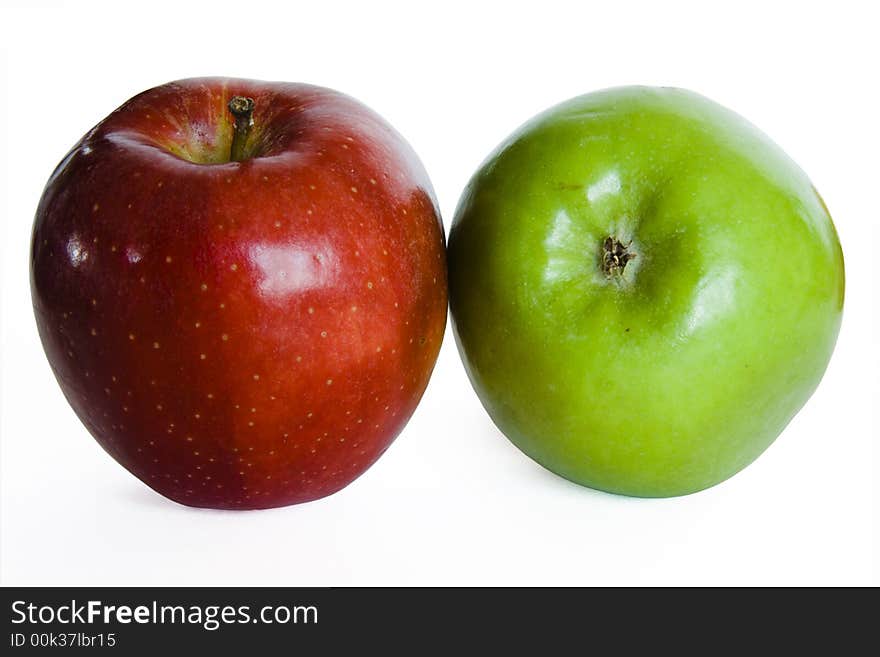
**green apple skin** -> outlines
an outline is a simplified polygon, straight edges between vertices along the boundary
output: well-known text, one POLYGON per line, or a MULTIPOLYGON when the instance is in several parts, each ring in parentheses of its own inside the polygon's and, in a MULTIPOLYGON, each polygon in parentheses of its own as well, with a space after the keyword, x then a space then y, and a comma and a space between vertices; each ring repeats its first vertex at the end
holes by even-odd
POLYGON ((496 426, 523 452, 553 472, 587 487, 633 496, 662 497, 688 494, 717 484, 744 468, 769 446, 815 390, 831 356, 841 321, 844 296, 844 262, 836 232, 824 203, 802 170, 762 133, 738 115, 695 93, 673 88, 626 87, 574 98, 534 118, 501 144, 474 175, 460 200, 449 238, 450 298, 454 333, 470 380, 496 426), (605 247, 608 236, 618 240, 634 258, 607 274, 605 247))

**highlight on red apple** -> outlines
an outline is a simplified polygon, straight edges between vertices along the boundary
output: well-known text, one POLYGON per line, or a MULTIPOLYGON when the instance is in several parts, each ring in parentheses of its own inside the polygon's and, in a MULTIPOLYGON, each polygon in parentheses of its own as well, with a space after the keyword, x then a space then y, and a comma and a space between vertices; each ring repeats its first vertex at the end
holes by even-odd
POLYGON ((375 113, 346 95, 316 86, 206 77, 169 83, 133 97, 86 134, 52 173, 37 209, 32 236, 31 275, 33 306, 44 349, 65 397, 99 444, 116 460, 155 491, 185 505, 227 509, 257 509, 299 503, 330 495, 358 477, 385 451, 409 419, 427 385, 445 329, 446 271, 443 227, 428 175, 404 139, 375 113))
POLYGON ((692 92, 668 88, 628 87, 598 92, 572 99, 537 116, 509 137, 475 174, 459 202, 449 241, 450 299, 454 333, 472 384, 498 428, 520 449, 547 468, 577 483, 611 492, 651 498, 687 494, 719 483, 748 465, 770 445, 815 390, 832 354, 840 325, 844 299, 844 261, 828 209, 803 171, 764 135, 738 115, 692 92))

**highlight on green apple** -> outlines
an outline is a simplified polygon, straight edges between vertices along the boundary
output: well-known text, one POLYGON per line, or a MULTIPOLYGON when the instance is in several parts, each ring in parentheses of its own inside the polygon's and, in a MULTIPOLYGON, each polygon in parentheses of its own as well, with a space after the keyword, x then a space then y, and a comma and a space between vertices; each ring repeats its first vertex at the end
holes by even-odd
POLYGON ((569 100, 533 118, 504 141, 476 172, 459 202, 449 238, 450 297, 454 334, 472 385, 495 424, 523 452, 556 474, 588 487, 632 496, 663 497, 692 493, 726 480, 757 458, 778 436, 815 390, 829 362, 840 326, 844 299, 844 261, 829 211, 806 175, 779 147, 742 117, 695 93, 675 88, 626 87, 597 92, 569 100))

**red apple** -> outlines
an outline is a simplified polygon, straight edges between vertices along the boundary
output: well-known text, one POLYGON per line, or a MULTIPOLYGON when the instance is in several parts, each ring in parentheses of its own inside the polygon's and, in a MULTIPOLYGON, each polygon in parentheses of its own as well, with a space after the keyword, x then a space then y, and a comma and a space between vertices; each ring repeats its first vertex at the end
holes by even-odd
POLYGON ((313 500, 338 491, 364 472, 388 447, 410 417, 427 385, 443 336, 446 314, 446 275, 443 227, 428 177, 414 153, 398 133, 373 112, 344 94, 308 85, 225 79, 190 79, 157 87, 131 99, 84 136, 51 175, 37 210, 33 232, 31 274, 34 311, 46 355, 69 403, 103 449, 155 491, 186 505, 228 509, 268 508, 313 500))

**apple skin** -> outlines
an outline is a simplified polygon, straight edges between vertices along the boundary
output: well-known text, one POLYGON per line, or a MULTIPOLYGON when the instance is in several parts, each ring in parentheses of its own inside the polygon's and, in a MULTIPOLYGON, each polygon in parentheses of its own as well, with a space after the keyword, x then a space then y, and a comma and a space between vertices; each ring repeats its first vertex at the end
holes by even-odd
POLYGON ((471 382, 495 424, 521 450, 551 471, 587 487, 634 496, 663 497, 692 493, 721 482, 749 464, 769 446, 815 390, 830 358, 842 318, 845 264, 827 208, 803 172, 776 145, 741 117, 694 93, 676 89, 633 87, 607 90, 572 99, 534 118, 509 137, 476 172, 460 200, 449 238, 450 301, 454 333, 471 382), (606 237, 615 238, 637 256, 608 277, 604 270, 606 237))
POLYGON ((428 382, 444 333, 447 300, 444 232, 429 178, 403 138, 377 115, 346 95, 315 86, 230 79, 189 79, 158 87, 132 98, 82 138, 52 174, 39 204, 33 230, 31 272, 33 306, 46 355, 69 403, 100 445, 128 470, 159 493, 185 505, 225 509, 256 509, 299 503, 330 495, 358 477, 385 451, 412 414, 428 382), (229 162, 233 120, 226 103, 236 94, 255 99, 254 128, 247 142, 250 158, 229 162))

